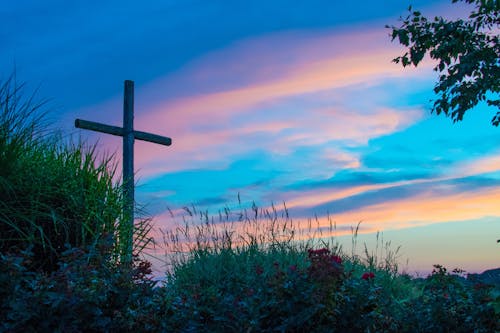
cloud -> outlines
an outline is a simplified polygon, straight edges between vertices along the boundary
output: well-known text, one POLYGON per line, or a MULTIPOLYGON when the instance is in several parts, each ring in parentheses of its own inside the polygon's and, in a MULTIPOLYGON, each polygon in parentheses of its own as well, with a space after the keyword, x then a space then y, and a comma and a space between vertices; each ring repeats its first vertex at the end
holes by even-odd
MULTIPOLYGON (((405 77, 415 77, 415 72, 408 73, 389 61, 399 50, 388 43, 385 30, 369 28, 341 34, 327 32, 317 35, 291 33, 268 36, 240 42, 232 48, 224 49, 200 59, 176 74, 184 74, 181 84, 187 87, 192 81, 196 87, 192 93, 177 97, 165 93, 168 99, 161 99, 162 91, 172 83, 169 78, 162 79, 138 92, 138 100, 149 91, 155 91, 155 97, 141 105, 141 110, 149 110, 136 117, 136 128, 172 137, 173 145, 168 148, 137 142, 137 165, 145 179, 156 180, 163 174, 170 174, 165 184, 179 190, 188 183, 205 182, 208 193, 210 188, 219 188, 216 192, 194 201, 209 202, 215 197, 220 204, 231 189, 259 187, 260 199, 276 196, 285 200, 290 207, 310 210, 343 200, 346 208, 343 216, 352 217, 354 208, 361 207, 360 213, 380 222, 379 212, 384 198, 391 203, 418 198, 425 187, 454 176, 415 170, 380 173, 377 169, 387 167, 387 156, 380 155, 379 161, 367 159, 366 152, 358 147, 370 146, 377 138, 388 137, 413 125, 422 119, 423 113, 419 107, 388 107, 385 101, 393 98, 390 86, 405 77), (262 154, 259 166, 260 170, 275 170, 275 174, 262 182, 247 170, 239 173, 249 178, 242 182, 227 184, 214 184, 214 174, 230 172, 235 161, 257 153, 262 154), (335 185, 336 175, 347 170, 373 176, 376 182, 346 183, 339 187, 335 185), (315 179, 317 186, 307 191, 307 185, 300 191, 277 192, 292 181, 299 182, 306 179, 315 179), (193 169, 191 176, 178 179, 179 171, 193 169), (398 198, 398 189, 407 189, 406 196, 398 198), (365 198, 358 203, 348 203, 348 198, 365 198), (379 193, 380 199, 375 200, 366 193, 379 193), (247 73, 254 70, 256 74, 239 76, 230 73, 247 73), (269 185, 266 181, 278 186, 265 190, 269 185), (387 97, 380 96, 380 92, 386 90, 387 97)), ((497 160, 485 160, 476 167, 490 170, 497 160)), ((401 169, 407 164, 416 164, 409 160, 396 167, 401 169)), ((426 74, 427 67, 416 76, 426 74)), ((420 197, 419 202, 429 204, 420 197)))
MULTIPOLYGON (((374 200, 379 202, 365 205, 361 203, 359 207, 336 213, 335 202, 332 202, 330 212, 331 219, 341 226, 353 225, 363 220, 363 232, 372 232, 378 230, 398 229, 443 222, 462 221, 477 219, 490 216, 500 217, 500 210, 498 206, 499 186, 460 193, 451 193, 441 194, 430 189, 413 195, 402 195, 403 198, 389 197, 385 200, 374 200)), ((327 226, 330 224, 325 213, 318 212, 319 226, 327 226)), ((292 215, 294 214, 294 209, 289 207, 292 215)), ((298 218, 304 219, 308 216, 299 216, 298 218)), ((356 205, 356 201, 351 204, 356 205)), ((382 195, 387 193, 379 193, 382 195)))
MULTIPOLYGON (((180 72, 187 74, 181 82, 186 85, 212 73, 214 65, 228 77, 234 68, 240 68, 238 64, 253 64, 246 71, 260 72, 248 80, 234 75, 231 85, 208 92, 164 100, 160 98, 163 87, 168 86, 167 78, 148 87, 146 91, 155 91, 156 99, 142 104, 140 117, 136 116, 136 128, 172 137, 173 145, 167 152, 158 147, 141 145, 137 152, 138 162, 144 174, 151 175, 161 172, 169 172, 185 168, 197 168, 214 160, 227 165, 233 156, 254 148, 265 149, 280 154, 292 153, 298 147, 318 145, 337 140, 354 144, 364 144, 372 138, 400 130, 421 119, 422 111, 418 109, 401 110, 376 104, 369 108, 354 108, 339 95, 341 89, 366 89, 385 80, 402 76, 404 71, 389 61, 397 49, 388 43, 385 31, 371 28, 342 34, 324 32, 318 36, 293 33, 250 40, 248 45, 242 42, 231 48, 201 59, 191 67, 180 72), (278 62, 287 54, 291 60, 284 63, 278 62)), ((336 150, 338 154, 352 161, 356 160, 356 156, 346 157, 349 152, 336 150)), ((207 80, 207 84, 217 87, 219 82, 207 80)), ((135 100, 142 98, 140 93, 135 100)))
POLYGON ((498 154, 487 156, 481 157, 477 159, 470 161, 460 162, 456 169, 455 173, 465 176, 470 175, 474 175, 498 172, 500 171, 500 152, 496 153, 498 154))
POLYGON ((497 156, 494 155, 464 162, 457 162, 440 175, 436 174, 428 177, 378 183, 364 178, 351 178, 352 186, 347 182, 337 185, 334 178, 325 181, 325 186, 318 186, 321 182, 313 183, 309 191, 306 183, 297 190, 282 192, 280 199, 287 197, 286 203, 289 209, 303 219, 316 215, 320 217, 321 225, 328 225, 326 214, 330 213, 339 225, 351 225, 361 220, 366 221, 369 231, 409 227, 416 225, 477 219, 489 216, 500 216, 500 209, 496 203, 500 191, 499 184, 497 156))
MULTIPOLYGON (((421 119, 423 112, 419 107, 389 108, 385 102, 393 98, 391 89, 387 89, 387 85, 393 84, 409 74, 389 61, 398 50, 389 43, 384 29, 366 27, 342 33, 327 31, 318 34, 291 32, 251 39, 201 58, 176 74, 136 90, 136 129, 171 137, 174 145, 167 147, 136 141, 136 169, 140 171, 141 181, 158 182, 162 175, 171 175, 160 182, 175 193, 167 199, 177 202, 184 200, 208 203, 212 197, 223 198, 238 190, 247 190, 258 195, 254 199, 263 203, 265 199, 283 196, 277 190, 293 182, 309 179, 329 179, 337 173, 347 169, 356 170, 363 167, 362 155, 352 147, 365 146, 375 138, 403 130, 421 119), (265 182, 254 174, 243 171, 235 177, 249 177, 245 182, 233 182, 226 190, 214 182, 212 171, 229 173, 235 161, 242 160, 253 154, 261 154, 259 168, 264 172, 275 171, 265 182), (182 75, 178 90, 183 88, 191 93, 176 97, 164 90, 174 84, 171 80, 182 75), (194 183, 205 183, 204 190, 187 190, 194 183), (176 177, 186 170, 191 170, 189 177, 176 177), (255 75, 236 75, 254 71, 255 75), (194 193, 203 197, 192 199, 194 193), (196 88, 189 91, 191 82, 196 88)), ((328 194, 311 192, 311 199, 326 195, 318 203, 328 201, 328 194)), ((104 113, 114 103, 107 103, 98 111, 104 113)), ((117 141, 106 137, 103 142, 117 141)))
MULTIPOLYGON (((383 231, 399 230, 407 228, 420 227, 436 223, 478 220, 484 218, 493 217, 500 218, 500 209, 497 204, 497 199, 500 194, 500 188, 497 186, 460 193, 454 193, 448 190, 423 190, 414 195, 400 198, 395 197, 362 207, 358 210, 352 210, 341 212, 337 212, 333 209, 327 214, 304 215, 298 214, 298 210, 286 204, 290 215, 292 219, 289 223, 289 227, 293 225, 300 239, 310 237, 312 232, 317 232, 316 237, 324 237, 350 235, 353 227, 362 222, 358 231, 362 234, 383 231)), ((156 218, 158 227, 170 229, 175 226, 178 222, 167 212, 156 218)), ((277 217, 283 214, 282 207, 277 207, 277 217)), ((239 230, 244 227, 236 225, 230 225, 235 230, 239 230)), ((239 210, 231 212, 233 217, 237 218, 239 210)), ((218 214, 213 214, 214 220, 218 224, 218 214)), ((273 211, 271 207, 260 207, 264 210, 273 211)), ((176 216, 181 216, 182 212, 178 211, 176 216)), ((260 223, 266 223, 263 218, 260 223)), ((225 228, 221 224, 220 228, 225 228)))
MULTIPOLYGON (((286 48, 287 42, 282 49, 278 39, 273 46, 285 53, 290 52, 294 58, 293 52, 303 52, 308 56, 299 56, 292 66, 281 66, 258 81, 240 87, 236 79, 231 88, 218 92, 187 97, 167 102, 162 101, 157 105, 152 107, 153 111, 142 119, 142 123, 154 126, 158 124, 170 124, 174 127, 184 127, 200 121, 207 121, 205 117, 210 116, 210 120, 216 122, 230 119, 236 112, 240 114, 251 111, 253 107, 261 105, 279 99, 324 91, 356 84, 368 83, 378 79, 401 75, 403 70, 390 62, 391 57, 395 52, 395 47, 388 47, 387 42, 381 42, 381 36, 386 37, 380 30, 378 34, 366 32, 344 36, 336 41, 331 38, 326 38, 317 44, 336 45, 342 43, 348 38, 351 42, 347 45, 343 44, 342 48, 349 49, 350 45, 362 44, 371 52, 364 54, 358 52, 358 47, 354 47, 351 53, 343 52, 339 55, 332 51, 328 52, 331 47, 300 50, 295 46, 290 51, 286 48), (272 75, 277 72, 281 75, 272 75)), ((226 60, 225 68, 230 70, 232 62, 245 62, 245 59, 235 58, 226 60)), ((252 57, 256 54, 266 53, 254 48, 250 54, 241 55, 241 57, 252 57)), ((263 60, 262 67, 266 68, 267 57, 274 58, 272 53, 263 60)), ((154 90, 162 92, 162 86, 157 86, 154 90)), ((210 67, 210 62, 204 65, 210 67)))

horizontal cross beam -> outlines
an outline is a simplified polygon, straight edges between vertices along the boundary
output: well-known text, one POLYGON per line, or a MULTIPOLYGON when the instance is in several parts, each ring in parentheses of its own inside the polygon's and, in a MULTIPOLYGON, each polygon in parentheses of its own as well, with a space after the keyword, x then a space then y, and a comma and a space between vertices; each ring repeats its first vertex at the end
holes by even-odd
MULTIPOLYGON (((85 120, 79 119, 75 119, 75 127, 109 134, 117 136, 124 136, 124 132, 123 128, 85 120)), ((133 133, 134 138, 139 140, 146 141, 163 145, 168 146, 172 144, 171 138, 161 136, 154 134, 134 130, 133 133)))

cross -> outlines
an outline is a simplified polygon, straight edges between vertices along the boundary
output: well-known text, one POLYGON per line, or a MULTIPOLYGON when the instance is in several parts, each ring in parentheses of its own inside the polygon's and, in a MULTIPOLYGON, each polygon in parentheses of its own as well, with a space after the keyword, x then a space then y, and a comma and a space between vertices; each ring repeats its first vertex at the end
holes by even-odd
POLYGON ((114 135, 123 137, 123 194, 124 200, 123 204, 124 218, 123 222, 126 226, 120 226, 119 236, 121 240, 125 242, 125 254, 122 253, 121 259, 124 264, 130 265, 132 261, 133 241, 134 215, 134 145, 135 139, 151 142, 163 145, 170 146, 172 142, 171 138, 134 130, 133 126, 134 112, 134 82, 127 79, 124 83, 123 125, 123 128, 79 119, 75 119, 75 127, 114 135))

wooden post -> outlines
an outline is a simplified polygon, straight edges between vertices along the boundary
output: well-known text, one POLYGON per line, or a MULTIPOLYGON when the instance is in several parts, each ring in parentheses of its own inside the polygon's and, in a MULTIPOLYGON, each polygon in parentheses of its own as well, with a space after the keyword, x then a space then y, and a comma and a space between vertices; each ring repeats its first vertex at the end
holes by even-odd
POLYGON ((133 131, 134 109, 134 83, 127 79, 124 84, 123 124, 123 175, 124 197, 123 210, 125 227, 122 226, 122 232, 126 234, 130 233, 130 235, 126 235, 124 239, 120 240, 125 242, 126 255, 125 262, 130 264, 132 260, 133 243, 134 209, 134 167, 133 163, 134 159, 134 135, 133 131))
POLYGON ((124 84, 123 124, 123 128, 79 119, 75 119, 75 127, 114 135, 123 137, 123 142, 123 220, 124 225, 120 225, 119 235, 120 241, 124 245, 125 251, 121 255, 121 261, 128 266, 132 263, 134 216, 134 143, 135 139, 146 141, 163 145, 170 146, 172 142, 171 138, 134 130, 133 122, 134 118, 134 81, 126 80, 124 84))

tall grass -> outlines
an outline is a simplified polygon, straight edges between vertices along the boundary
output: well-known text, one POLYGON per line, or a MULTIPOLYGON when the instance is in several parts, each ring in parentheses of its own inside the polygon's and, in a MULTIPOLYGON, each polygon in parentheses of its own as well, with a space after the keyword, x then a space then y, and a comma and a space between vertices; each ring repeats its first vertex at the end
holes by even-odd
MULTIPOLYGON (((234 289, 238 285, 252 286, 258 284, 259 275, 255 271, 272 272, 277 269, 286 270, 291 267, 298 271, 306 271, 310 265, 309 250, 321 248, 328 249, 332 256, 337 256, 342 259, 346 275, 361 277, 364 272, 377 272, 377 280, 384 282, 386 291, 404 298, 415 291, 408 282, 410 277, 406 273, 399 270, 400 264, 399 247, 393 248, 390 242, 384 242, 382 234, 377 232, 375 248, 371 249, 362 243, 363 250, 359 251, 358 238, 361 222, 350 228, 352 243, 350 249, 345 248, 336 236, 336 223, 329 217, 329 226, 321 227, 317 218, 311 219, 304 222, 292 220, 285 203, 280 209, 273 204, 267 208, 259 208, 254 202, 250 208, 234 211, 226 206, 214 216, 210 216, 207 211, 200 211, 194 206, 183 208, 182 222, 167 230, 160 229, 163 247, 165 254, 167 284, 178 290, 191 290, 194 294, 224 286, 224 290, 234 289)), ((171 219, 176 220, 174 215, 171 211, 171 219)))
POLYGON ((349 250, 344 247, 337 236, 337 225, 329 215, 328 219, 329 223, 326 227, 321 226, 317 218, 300 221, 291 218, 285 202, 281 208, 273 204, 269 207, 261 208, 254 203, 248 208, 242 208, 240 203, 240 210, 236 211, 227 206, 214 215, 209 215, 207 211, 200 211, 194 206, 184 207, 180 224, 171 210, 170 214, 175 226, 169 229, 159 229, 166 258, 167 267, 174 267, 183 264, 194 256, 204 253, 216 254, 228 250, 243 251, 247 249, 253 249, 266 252, 295 252, 306 253, 308 248, 323 247, 332 249, 337 254, 361 265, 374 269, 382 270, 394 275, 398 274, 400 265, 399 258, 400 247, 393 248, 391 242, 384 242, 383 234, 377 232, 376 237, 375 249, 369 249, 365 243, 360 254, 358 236, 361 226, 361 222, 350 228, 352 244, 349 250))
POLYGON ((226 207, 214 216, 193 207, 185 207, 181 222, 176 227, 161 231, 168 265, 164 297, 171 306, 168 319, 170 329, 179 331, 222 332, 383 332, 428 332, 443 331, 466 332, 470 331, 487 332, 498 327, 499 310, 493 310, 499 299, 485 298, 480 284, 468 283, 455 274, 451 275, 439 265, 428 279, 415 279, 399 270, 399 247, 393 248, 390 242, 385 242, 381 233, 377 234, 374 249, 362 243, 362 249, 357 249, 361 223, 351 227, 352 249, 344 248, 335 235, 336 224, 332 221, 326 228, 320 226, 317 218, 301 223, 291 219, 285 204, 280 210, 274 206, 262 209, 253 204, 251 208, 234 211, 226 207))
MULTIPOLYGON (((0 249, 2 253, 28 250, 34 253, 33 263, 38 268, 49 271, 54 270, 61 253, 71 247, 87 248, 97 244, 99 239, 108 237, 113 240, 114 257, 117 261, 124 250, 124 238, 119 236, 129 233, 121 222, 124 218, 122 211, 122 189, 120 183, 115 182, 116 165, 112 156, 105 156, 98 159, 95 147, 64 136, 48 127, 46 103, 36 101, 34 94, 26 95, 24 85, 17 83, 14 75, 0 84, 0 249)), ((136 229, 136 251, 148 244, 148 220, 142 220, 136 229)))

